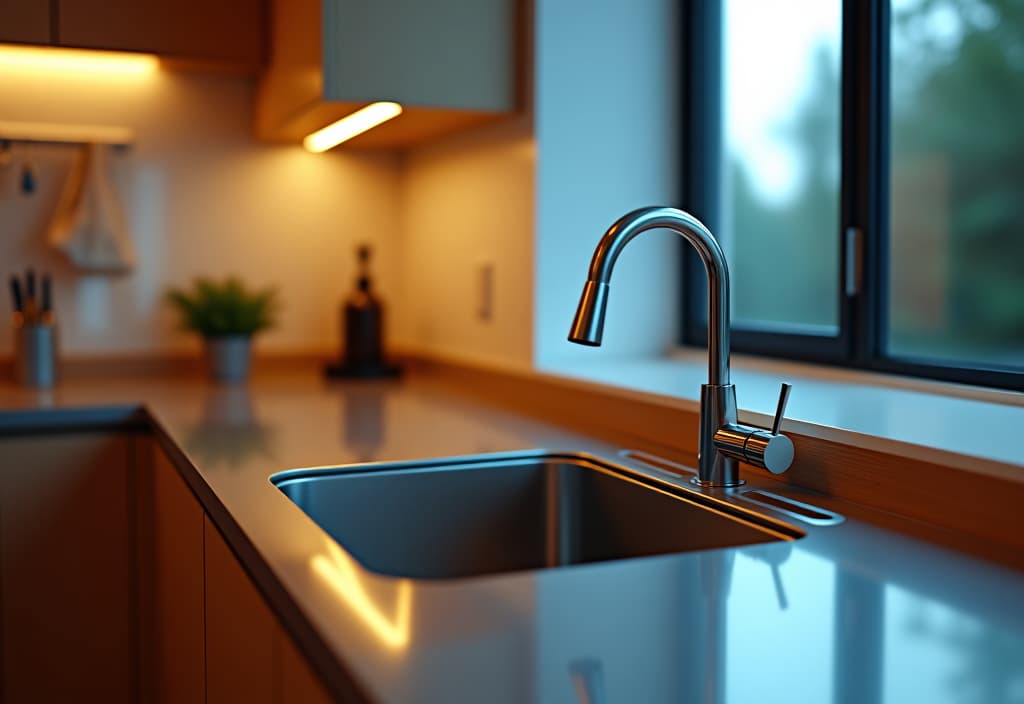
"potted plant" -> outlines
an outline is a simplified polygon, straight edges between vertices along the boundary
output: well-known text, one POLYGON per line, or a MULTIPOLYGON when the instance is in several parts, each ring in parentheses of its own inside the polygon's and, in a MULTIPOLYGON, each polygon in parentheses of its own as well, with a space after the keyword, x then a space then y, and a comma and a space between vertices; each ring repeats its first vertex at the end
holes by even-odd
POLYGON ((184 328, 199 333, 203 338, 210 372, 216 380, 226 382, 240 382, 247 378, 250 364, 252 335, 273 326, 278 294, 275 289, 251 290, 235 277, 229 277, 221 282, 200 276, 194 281, 191 290, 171 289, 167 295, 168 299, 180 312, 184 328))

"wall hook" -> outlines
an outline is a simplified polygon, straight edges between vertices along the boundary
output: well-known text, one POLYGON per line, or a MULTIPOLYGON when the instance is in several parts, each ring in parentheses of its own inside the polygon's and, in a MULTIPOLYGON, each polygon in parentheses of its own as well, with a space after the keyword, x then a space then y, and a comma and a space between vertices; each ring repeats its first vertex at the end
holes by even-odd
POLYGON ((37 184, 36 176, 31 162, 27 161, 23 163, 20 181, 21 192, 25 195, 31 195, 35 192, 37 184))

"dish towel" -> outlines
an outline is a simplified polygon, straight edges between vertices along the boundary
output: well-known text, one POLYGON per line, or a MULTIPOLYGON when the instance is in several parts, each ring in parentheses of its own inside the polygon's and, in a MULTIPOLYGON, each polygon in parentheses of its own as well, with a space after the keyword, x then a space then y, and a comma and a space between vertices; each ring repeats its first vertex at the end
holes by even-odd
POLYGON ((87 144, 75 154, 68 177, 61 192, 55 213, 48 230, 48 241, 51 246, 64 254, 77 269, 92 273, 117 274, 130 272, 134 264, 134 249, 122 217, 114 189, 108 174, 108 153, 105 147, 94 144, 87 144))

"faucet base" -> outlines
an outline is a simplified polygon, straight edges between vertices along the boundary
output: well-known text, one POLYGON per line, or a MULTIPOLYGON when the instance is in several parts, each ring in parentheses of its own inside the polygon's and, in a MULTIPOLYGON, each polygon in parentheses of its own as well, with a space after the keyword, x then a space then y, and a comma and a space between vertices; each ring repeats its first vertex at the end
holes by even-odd
POLYGON ((718 385, 706 384, 701 386, 701 398, 698 446, 698 485, 705 487, 726 487, 739 486, 742 482, 739 477, 739 464, 736 459, 720 451, 715 442, 715 435, 720 428, 736 424, 737 412, 735 388, 732 384, 718 385))
POLYGON ((703 481, 697 477, 693 477, 689 480, 692 485, 704 488, 736 488, 745 484, 746 480, 739 479, 731 483, 726 483, 711 481, 703 481))

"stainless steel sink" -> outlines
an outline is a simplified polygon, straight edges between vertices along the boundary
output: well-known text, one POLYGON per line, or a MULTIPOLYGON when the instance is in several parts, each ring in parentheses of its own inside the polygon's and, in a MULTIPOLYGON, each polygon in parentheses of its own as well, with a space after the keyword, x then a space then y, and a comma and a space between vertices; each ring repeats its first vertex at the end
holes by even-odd
POLYGON ((635 471, 578 455, 526 454, 359 467, 353 469, 288 471, 271 477, 274 484, 366 568, 385 575, 414 578, 456 578, 769 542, 801 537, 802 533, 792 526, 708 499, 693 491, 652 480, 635 471))

